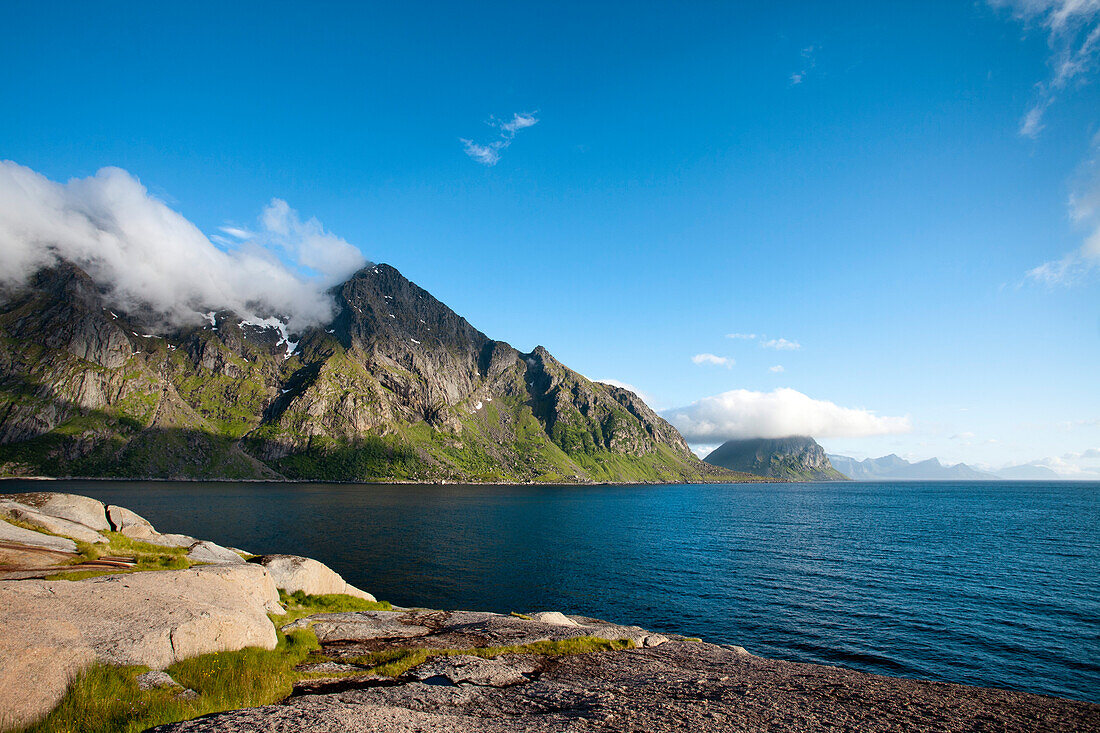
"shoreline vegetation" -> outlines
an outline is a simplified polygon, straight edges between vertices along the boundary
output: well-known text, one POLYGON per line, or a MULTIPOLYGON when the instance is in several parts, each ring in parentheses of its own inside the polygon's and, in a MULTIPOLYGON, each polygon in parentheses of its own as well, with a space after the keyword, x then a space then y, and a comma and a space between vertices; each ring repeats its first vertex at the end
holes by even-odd
POLYGON ((411 480, 330 480, 271 478, 238 478, 143 477, 64 476, 0 476, 0 484, 24 481, 64 481, 159 483, 204 483, 309 484, 319 483, 343 485, 384 486, 398 485, 421 486, 456 485, 489 486, 539 486, 543 487, 566 486, 654 486, 688 484, 723 484, 792 483, 798 480, 758 476, 748 476, 732 479, 725 477, 709 479, 664 481, 559 481, 551 482, 529 481, 506 482, 502 481, 452 480, 415 481, 411 480))
POLYGON ((238 731, 273 728, 424 730, 464 730, 504 733, 525 730, 567 730, 579 718, 608 731, 627 723, 659 733, 691 727, 703 730, 773 729, 950 730, 991 726, 999 730, 1085 730, 1100 727, 1100 705, 1021 692, 880 676, 840 668, 764 659, 739 647, 556 612, 521 610, 504 613, 398 608, 350 585, 318 561, 287 555, 259 556, 190 537, 162 533, 134 512, 78 495, 38 492, 0 495, 0 711, 0 731, 15 733, 112 733, 118 731, 238 731))

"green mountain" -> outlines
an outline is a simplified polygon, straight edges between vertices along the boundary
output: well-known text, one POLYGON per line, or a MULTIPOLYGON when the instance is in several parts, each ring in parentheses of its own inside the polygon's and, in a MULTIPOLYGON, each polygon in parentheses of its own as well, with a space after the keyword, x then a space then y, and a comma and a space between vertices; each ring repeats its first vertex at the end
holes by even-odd
POLYGON ((798 481, 821 481, 848 480, 846 476, 833 468, 823 449, 813 438, 805 435, 774 439, 757 438, 751 439, 737 439, 728 441, 706 456, 705 461, 713 465, 770 478, 798 481))
POLYGON ((288 335, 281 319, 247 321, 230 312, 210 312, 206 324, 183 327, 150 326, 158 319, 141 309, 120 310, 85 272, 69 263, 39 272, 26 286, 0 294, 0 475, 438 481, 713 481, 739 478, 696 459, 679 433, 628 390, 590 381, 557 361, 542 346, 523 354, 505 343, 490 339, 390 266, 365 267, 333 291, 338 313, 331 323, 288 335))

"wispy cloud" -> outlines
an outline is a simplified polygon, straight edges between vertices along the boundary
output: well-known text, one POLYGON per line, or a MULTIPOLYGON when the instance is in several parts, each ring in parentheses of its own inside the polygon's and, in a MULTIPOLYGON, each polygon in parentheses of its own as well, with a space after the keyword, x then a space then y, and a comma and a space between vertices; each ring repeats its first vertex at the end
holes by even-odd
POLYGON ((801 349, 800 343, 796 341, 791 341, 784 338, 779 338, 777 339, 772 339, 761 342, 761 347, 776 350, 797 350, 801 349))
POLYGON ((1028 279, 1048 285, 1072 285, 1083 281, 1100 269, 1100 133, 1093 138, 1089 159, 1081 166, 1080 183, 1076 192, 1070 198, 1069 207, 1072 220, 1087 231, 1084 243, 1078 248, 1058 259, 1046 262, 1028 271, 1028 279))
POLYGON ((769 367, 768 371, 772 373, 783 373, 785 370, 782 365, 775 365, 770 367, 769 367))
POLYGON ((817 438, 870 436, 910 432, 910 418, 879 416, 867 409, 841 407, 829 401, 814 399, 793 389, 778 389, 768 393, 745 390, 735 390, 702 399, 687 406, 664 411, 663 416, 678 429, 689 443, 717 444, 731 439, 757 437, 774 438, 798 435, 809 435, 817 438))
POLYGON ((538 123, 537 112, 528 113, 514 113, 510 120, 500 120, 494 117, 489 117, 488 125, 498 130, 498 139, 485 144, 481 144, 465 138, 460 138, 464 148, 464 152, 472 159, 486 166, 494 166, 500 159, 502 151, 509 147, 519 131, 533 126, 538 123))
POLYGON ((815 68, 816 64, 815 51, 815 46, 811 45, 803 48, 801 51, 802 64, 800 69, 789 76, 791 86, 801 84, 809 73, 815 68))
POLYGON ((709 353, 701 353, 692 356, 692 362, 698 365, 713 365, 722 366, 726 368, 732 368, 736 363, 733 358, 719 356, 709 353))
POLYGON ((1033 138, 1038 136, 1044 128, 1043 118, 1047 110, 1070 83, 1084 76, 1095 68, 1100 57, 1100 0, 988 0, 993 7, 1008 8, 1014 17, 1028 25, 1037 24, 1044 29, 1051 52, 1049 63, 1051 70, 1050 78, 1036 85, 1036 98, 1022 118, 1019 131, 1021 135, 1033 138))
POLYGON ((753 333, 729 333, 731 334, 726 334, 726 338, 740 340, 754 340, 758 338, 757 334, 753 333))

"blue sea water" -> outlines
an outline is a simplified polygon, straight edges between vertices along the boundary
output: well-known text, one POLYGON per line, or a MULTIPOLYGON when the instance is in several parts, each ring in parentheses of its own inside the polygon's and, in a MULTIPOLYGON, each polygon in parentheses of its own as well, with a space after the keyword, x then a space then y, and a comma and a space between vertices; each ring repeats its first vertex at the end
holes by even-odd
POLYGON ((845 666, 875 673, 1016 689, 1100 702, 1100 483, 968 482, 532 487, 70 481, 1 483, 0 491, 53 490, 85 494, 135 509, 164 531, 181 532, 259 553, 297 553, 323 560, 354 584, 399 605, 508 611, 562 610, 742 646, 762 656, 845 666))

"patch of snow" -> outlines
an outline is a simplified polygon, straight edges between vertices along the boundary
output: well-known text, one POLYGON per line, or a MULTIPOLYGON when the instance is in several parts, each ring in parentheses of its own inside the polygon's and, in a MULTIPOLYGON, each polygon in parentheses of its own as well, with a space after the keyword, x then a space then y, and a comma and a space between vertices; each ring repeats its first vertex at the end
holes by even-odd
POLYGON ((290 389, 280 389, 280 392, 281 394, 285 394, 291 391, 290 389))
POLYGON ((419 321, 420 323, 424 324, 426 323, 423 319, 419 319, 419 321))
POLYGON ((201 315, 210 322, 210 326, 216 328, 216 311, 210 311, 201 315))
POLYGON ((156 338, 158 337, 154 334, 143 334, 142 337, 145 338, 156 338))
MULTIPOLYGON (((263 319, 256 317, 251 318, 242 320, 238 323, 238 327, 251 326, 262 330, 271 329, 278 331, 280 338, 276 345, 281 345, 286 344, 286 352, 283 359, 289 359, 297 348, 299 342, 291 342, 284 322, 274 317, 263 319)), ((244 338, 247 338, 247 334, 243 334, 244 338)))
POLYGON ((410 338, 410 341, 415 344, 420 345, 421 343, 421 342, 415 339, 410 338))
POLYGON ((331 334, 335 333, 335 330, 333 329, 326 329, 325 332, 329 334, 331 334))
POLYGON ((118 317, 119 316, 112 311, 109 311, 112 317, 117 319, 118 317))
POLYGON ((493 398, 491 396, 486 398, 487 402, 492 402, 493 400, 493 398))
POLYGON ((475 406, 475 410, 481 410, 484 404, 480 401, 478 401, 475 406))
POLYGON ((385 295, 384 298, 387 299, 391 299, 392 301, 392 296, 388 295, 385 295))
POLYGON ((396 316, 392 314, 386 314, 391 318, 397 319, 396 318, 396 316))

